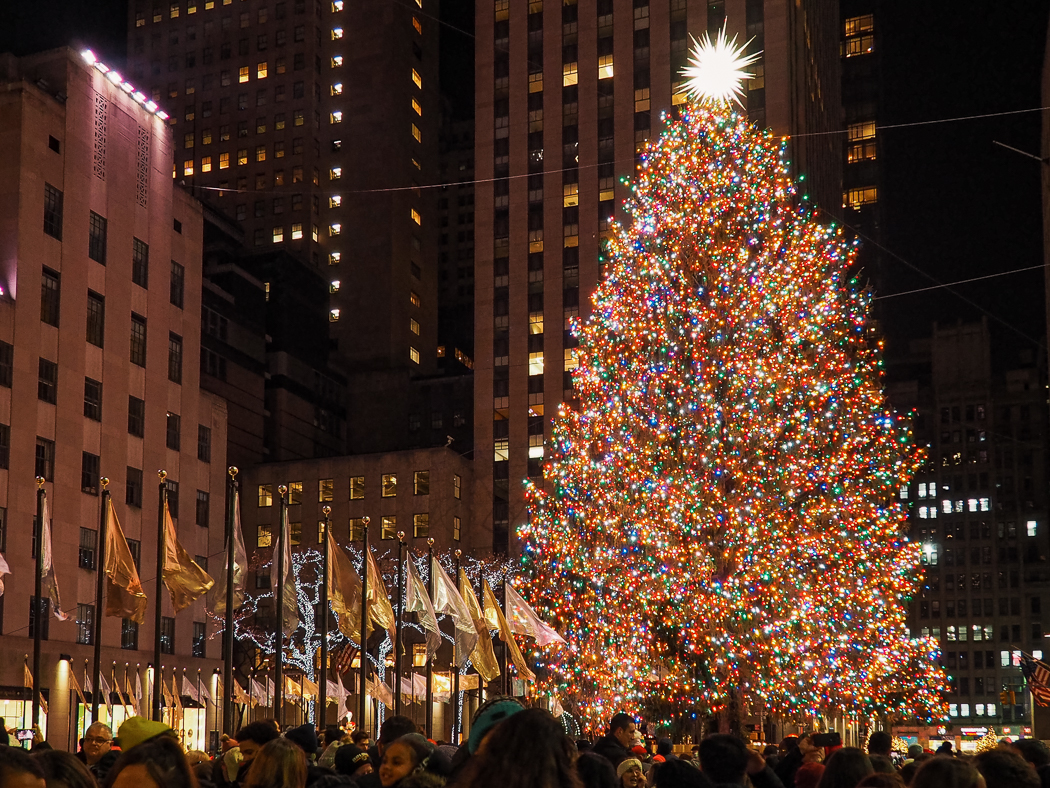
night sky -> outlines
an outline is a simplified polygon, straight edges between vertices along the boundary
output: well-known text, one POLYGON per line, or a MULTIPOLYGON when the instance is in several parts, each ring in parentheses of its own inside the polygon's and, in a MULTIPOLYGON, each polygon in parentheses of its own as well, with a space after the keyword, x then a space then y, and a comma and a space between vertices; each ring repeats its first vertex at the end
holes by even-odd
MULTIPOLYGON (((883 131, 884 189, 880 197, 886 212, 883 240, 889 262, 884 295, 1042 263, 1040 163, 992 144, 994 139, 1037 155, 1040 149, 1041 114, 1026 114, 883 131)), ((879 22, 883 55, 886 124, 910 123, 1039 107, 1041 71, 1047 35, 1047 2, 996 4, 954 0, 887 0, 879 22)), ((909 337, 928 335, 933 320, 949 323, 986 316, 1003 351, 1024 347, 1042 353, 1046 335, 1043 272, 1040 270, 882 301, 891 357, 905 346, 909 337)), ((114 64, 124 61, 127 0, 34 0, 0 3, 0 50, 24 54, 80 40, 94 47, 114 64)), ((469 117, 472 105, 473 77, 471 31, 473 23, 473 0, 442 0, 442 82, 457 117, 469 117)))

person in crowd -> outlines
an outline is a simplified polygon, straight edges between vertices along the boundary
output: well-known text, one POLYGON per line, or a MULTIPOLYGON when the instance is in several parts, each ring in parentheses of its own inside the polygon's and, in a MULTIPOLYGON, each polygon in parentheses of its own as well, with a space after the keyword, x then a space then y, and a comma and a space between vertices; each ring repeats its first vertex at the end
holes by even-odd
POLYGON ((372 761, 373 771, 362 775, 357 780, 361 788, 380 788, 381 782, 378 771, 383 759, 386 747, 406 734, 417 732, 417 726, 410 718, 400 715, 395 715, 385 719, 379 731, 379 736, 373 748, 369 748, 369 754, 372 761))
POLYGON ((868 754, 883 756, 890 759, 892 752, 892 737, 887 731, 876 731, 869 736, 868 745, 868 754))
POLYGON ((234 746, 225 751, 220 758, 213 762, 212 767, 211 783, 220 788, 224 786, 232 786, 236 784, 237 779, 243 759, 239 746, 234 746))
POLYGON ((7 728, 5 719, 0 716, 0 745, 7 746, 10 744, 10 737, 7 728))
POLYGON ((900 769, 899 774, 905 785, 910 786, 918 769, 921 764, 921 762, 910 761, 903 764, 900 769))
MULTIPOLYGON (((267 721, 255 721, 241 728, 235 735, 241 757, 237 777, 242 777, 247 774, 254 759, 265 745, 279 738, 278 730, 267 721)), ((231 775, 231 782, 236 781, 235 777, 231 775)))
POLYGON ((609 759, 615 767, 631 756, 630 749, 633 745, 634 736, 637 730, 635 718, 624 712, 619 712, 610 719, 606 734, 595 742, 592 751, 609 759))
POLYGON ((769 767, 775 770, 780 758, 780 749, 775 745, 770 744, 765 747, 762 752, 763 757, 769 767))
POLYGON ((302 748, 307 758, 308 763, 312 762, 316 758, 318 747, 317 729, 312 723, 307 723, 288 730, 284 735, 288 740, 293 742, 302 748))
POLYGON ((383 760, 378 772, 382 788, 390 788, 401 785, 409 776, 426 770, 435 748, 421 733, 410 733, 399 738, 384 748, 383 760))
POLYGON ((1002 749, 996 749, 978 754, 973 760, 972 764, 982 776, 988 788, 1041 788, 1041 782, 1034 766, 1015 752, 1002 749))
POLYGON ((677 759, 677 757, 673 751, 673 744, 670 738, 663 737, 657 740, 656 754, 663 757, 664 762, 677 759))
POLYGON ((795 773, 793 785, 797 788, 817 788, 825 769, 824 764, 819 762, 810 762, 801 764, 795 773))
POLYGON ((1044 788, 1050 785, 1050 748, 1041 740, 1029 738, 1023 738, 1010 743, 1009 747, 1026 761, 1031 764, 1036 771, 1044 788))
POLYGON ((603 757, 592 752, 580 752, 575 763, 576 772, 584 788, 619 788, 620 783, 616 775, 616 771, 607 758, 603 757))
POLYGON ((620 788, 644 788, 646 783, 642 767, 642 763, 637 757, 630 757, 620 762, 616 769, 616 773, 619 780, 619 784, 620 788))
POLYGON ((817 788, 855 788, 858 782, 865 777, 873 773, 873 768, 866 754, 861 749, 852 747, 844 747, 834 751, 826 762, 824 771, 817 788))
POLYGON ((571 739, 566 736, 560 723, 547 711, 536 708, 521 710, 501 722, 486 736, 476 754, 467 761, 455 784, 457 788, 575 788, 583 787, 573 763, 576 753, 571 739))
POLYGON ((904 788, 904 784, 901 779, 898 773, 875 772, 860 780, 857 785, 857 788, 904 788))
POLYGON ((748 777, 754 788, 783 788, 783 783, 765 763, 759 753, 750 749, 742 739, 726 734, 711 734, 699 742, 698 757, 701 770, 710 781, 716 785, 733 786, 744 786, 748 777))
POLYGON ((319 765, 330 768, 334 768, 334 757, 337 751, 341 746, 350 742, 350 737, 347 732, 335 726, 328 726, 324 733, 324 749, 318 761, 319 765))
POLYGON ((275 738, 261 747, 252 759, 242 784, 244 788, 305 788, 307 781, 307 761, 305 753, 300 745, 287 738, 275 738))
POLYGON ((796 784, 795 774, 804 763, 822 763, 824 750, 812 744, 812 734, 806 734, 800 737, 786 737, 781 743, 781 757, 775 767, 775 774, 785 786, 791 786, 796 784))
MULTIPOLYGON (((105 788, 199 788, 199 784, 175 736, 159 734, 135 743, 123 751, 111 769, 104 784, 105 788)), ((118 738, 122 738, 126 721, 118 732, 118 738)))
POLYGON ((907 755, 908 760, 914 760, 919 758, 925 754, 922 746, 918 744, 913 744, 908 746, 907 755))
POLYGON ((465 746, 461 746, 452 758, 450 765, 450 777, 455 778, 462 770, 472 755, 478 751, 484 739, 495 726, 509 717, 523 710, 524 706, 514 698, 505 696, 496 696, 490 698, 478 707, 474 713, 470 729, 470 735, 465 746))
POLYGON ((32 756, 20 747, 5 746, 0 748, 0 787, 5 788, 46 788, 45 774, 39 762, 32 756))
POLYGON ((350 737, 350 742, 352 743, 361 749, 368 750, 371 744, 371 739, 370 735, 367 731, 358 729, 353 732, 350 737))
POLYGON ((117 733, 117 741, 124 753, 141 744, 159 737, 170 738, 174 739, 176 735, 170 726, 158 721, 153 721, 137 716, 133 716, 126 719, 120 726, 117 733))
POLYGON ((698 769, 686 760, 676 759, 665 762, 656 769, 654 779, 649 781, 657 788, 713 788, 711 781, 698 769))
POLYGON ((118 758, 120 753, 112 749, 113 741, 113 736, 111 728, 103 722, 94 722, 85 732, 83 748, 84 760, 89 771, 99 784, 103 783, 109 770, 118 758))
POLYGON ((356 779, 375 772, 367 751, 353 744, 346 744, 336 751, 334 757, 334 767, 337 774, 348 776, 356 779))
POLYGON ((897 771, 890 757, 882 755, 869 754, 869 760, 875 773, 891 774, 896 775, 897 771))
POLYGON ((939 755, 951 757, 954 755, 952 743, 948 741, 944 741, 937 749, 935 752, 936 755, 939 755))
POLYGON ((70 753, 54 750, 38 752, 31 757, 40 766, 44 773, 47 788, 96 788, 100 784, 80 759, 70 753))
MULTIPOLYGON (((917 768, 911 781, 907 783, 910 788, 984 788, 984 781, 980 773, 965 760, 942 756, 926 758, 917 768)), ((905 773, 902 768, 902 778, 905 773)))

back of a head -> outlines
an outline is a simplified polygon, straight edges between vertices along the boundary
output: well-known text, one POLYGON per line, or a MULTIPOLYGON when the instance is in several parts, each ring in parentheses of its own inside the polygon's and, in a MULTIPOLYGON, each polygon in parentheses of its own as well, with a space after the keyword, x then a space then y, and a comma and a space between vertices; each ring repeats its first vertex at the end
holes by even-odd
POLYGON ((973 765, 984 778, 987 788, 1040 788, 1041 782, 1033 766, 1015 752, 1003 749, 995 749, 980 754, 974 758, 973 765))
POLYGON ((844 747, 833 752, 831 756, 827 761, 818 788, 854 788, 861 779, 873 773, 873 768, 867 755, 860 748, 844 747))
MULTIPOLYGON (((96 780, 88 770, 84 763, 71 753, 55 750, 44 750, 31 756, 43 771, 48 787, 60 785, 64 788, 97 788, 96 780)), ((1 786, 4 780, 0 780, 1 786)))
POLYGON ((897 774, 897 770, 894 766, 891 758, 887 756, 871 754, 869 760, 875 773, 892 774, 897 774))
POLYGON ((576 772, 584 788, 618 788, 619 784, 614 767, 608 759, 595 753, 584 751, 578 757, 575 764, 576 772))
POLYGON ((1024 738, 1012 742, 1011 747, 1020 754, 1022 758, 1037 768, 1045 765, 1050 764, 1050 748, 1042 741, 1038 739, 1024 738))
POLYGON ((386 719, 380 728, 379 735, 377 742, 385 746, 402 737, 408 734, 418 732, 418 726, 409 718, 402 715, 396 715, 386 719))
POLYGON ((8 781, 14 782, 19 775, 28 775, 41 781, 46 778, 40 764, 31 757, 28 752, 17 746, 0 746, 0 786, 8 785, 8 781))
POLYGON ((981 776, 973 766, 963 760, 946 756, 936 756, 923 761, 908 784, 909 788, 976 788, 980 783, 981 776))
POLYGON ((702 739, 699 744, 698 755, 701 770, 712 783, 741 783, 746 772, 748 760, 748 748, 742 739, 726 734, 713 734, 702 739))
POLYGON ((305 753, 299 745, 285 738, 277 738, 263 746, 252 762, 243 784, 244 788, 305 788, 307 777, 307 766, 305 753))
POLYGON ((192 770, 178 741, 172 737, 162 735, 150 739, 123 752, 107 774, 105 783, 108 787, 113 785, 121 771, 130 766, 140 765, 144 767, 153 781, 161 788, 198 788, 198 781, 192 770))
POLYGON ((508 717, 491 729, 478 750, 467 762, 456 784, 462 788, 489 788, 494 785, 503 788, 533 788, 538 785, 547 788, 582 788, 574 766, 575 747, 560 725, 547 710, 533 708, 523 710, 508 717))
POLYGON ((795 774, 795 784, 794 788, 816 788, 820 781, 825 769, 824 764, 815 762, 810 762, 801 764, 795 774))
POLYGON ((868 742, 868 754, 890 756, 892 749, 892 736, 887 731, 876 731, 870 735, 868 742))
POLYGON ((324 739, 324 744, 326 747, 339 740, 343 737, 343 731, 339 728, 335 726, 327 726, 324 731, 323 737, 324 739))
POLYGON ((674 759, 660 765, 656 772, 655 781, 655 788, 713 788, 713 784, 707 776, 687 761, 680 759, 674 759))
POLYGON ((274 726, 265 721, 255 721, 239 729, 234 738, 238 742, 251 741, 261 746, 266 744, 280 737, 280 735, 274 726))
POLYGON ((904 784, 900 776, 895 773, 876 772, 863 778, 857 783, 857 788, 903 788, 904 784))

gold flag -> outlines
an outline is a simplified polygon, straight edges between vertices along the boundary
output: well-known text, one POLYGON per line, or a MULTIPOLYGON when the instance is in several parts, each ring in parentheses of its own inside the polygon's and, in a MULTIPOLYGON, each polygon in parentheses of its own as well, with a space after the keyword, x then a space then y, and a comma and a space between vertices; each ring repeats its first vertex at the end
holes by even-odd
POLYGON ((370 631, 370 624, 374 622, 389 632, 392 641, 395 641, 395 633, 396 621, 392 607, 386 592, 386 586, 369 547, 366 551, 368 587, 368 602, 369 621, 366 625, 370 631))
POLYGON ((284 676, 284 692, 285 696, 296 697, 302 697, 303 692, 303 688, 289 676, 284 676))
POLYGON ((143 590, 136 566, 113 507, 112 498, 107 497, 108 510, 107 514, 105 559, 106 591, 105 616, 131 619, 139 624, 144 624, 147 604, 147 598, 143 590))
POLYGON ((179 542, 176 531, 166 500, 164 506, 165 540, 165 553, 163 571, 163 582, 169 591, 174 611, 176 614, 202 596, 214 585, 214 581, 189 555, 179 542))
POLYGON ((89 705, 86 700, 81 687, 75 676, 75 673, 70 664, 69 672, 69 676, 74 689, 82 705, 87 708, 89 705))
POLYGON ((531 681, 535 681, 535 676, 529 667, 513 636, 508 623, 501 609, 487 580, 483 580, 483 589, 486 619, 491 621, 490 616, 494 615, 497 621, 501 639, 506 643, 509 650, 511 659, 518 671, 521 678, 531 681))
POLYGON ((184 709, 182 704, 181 697, 173 670, 172 681, 172 695, 173 707, 172 714, 173 728, 181 728, 184 717, 184 709))
POLYGON ((331 530, 326 528, 326 538, 328 542, 329 562, 327 579, 329 602, 338 620, 339 630, 348 638, 357 643, 361 643, 361 580, 345 552, 337 544, 331 530))
POLYGON ((470 659, 478 673, 486 683, 491 681, 500 675, 500 669, 494 653, 488 625, 481 607, 466 575, 465 571, 461 567, 459 578, 460 592, 470 612, 470 616, 473 621, 478 633, 478 639, 470 655, 470 659))
POLYGON ((305 674, 302 679, 302 693, 307 696, 311 696, 317 698, 319 694, 319 688, 317 684, 309 679, 305 674))

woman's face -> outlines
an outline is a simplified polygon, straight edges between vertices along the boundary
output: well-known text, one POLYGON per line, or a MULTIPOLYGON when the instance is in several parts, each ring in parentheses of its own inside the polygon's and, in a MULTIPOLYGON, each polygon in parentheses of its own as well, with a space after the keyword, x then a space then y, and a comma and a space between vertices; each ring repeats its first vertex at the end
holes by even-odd
POLYGON ((159 788, 144 764, 133 764, 122 769, 117 776, 113 783, 112 788, 159 788))
POLYGON ((640 767, 633 766, 622 775, 621 781, 623 788, 642 788, 645 784, 644 776, 640 767))
POLYGON ((354 771, 351 776, 355 777, 360 777, 368 774, 372 774, 374 770, 371 762, 365 762, 354 771))
POLYGON ((413 750, 407 745, 395 742, 384 749, 383 761, 379 769, 380 780, 383 788, 389 788, 407 776, 414 770, 416 765, 413 750))

